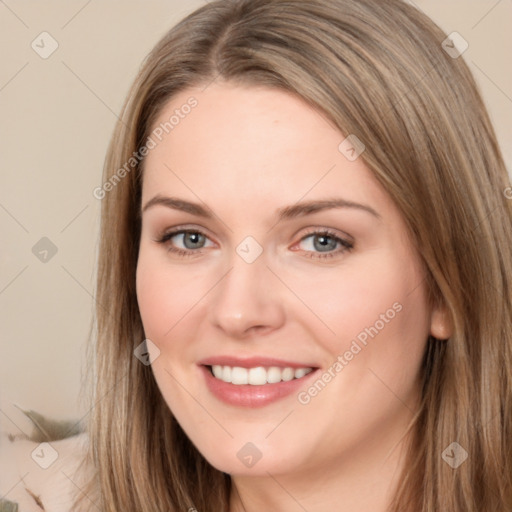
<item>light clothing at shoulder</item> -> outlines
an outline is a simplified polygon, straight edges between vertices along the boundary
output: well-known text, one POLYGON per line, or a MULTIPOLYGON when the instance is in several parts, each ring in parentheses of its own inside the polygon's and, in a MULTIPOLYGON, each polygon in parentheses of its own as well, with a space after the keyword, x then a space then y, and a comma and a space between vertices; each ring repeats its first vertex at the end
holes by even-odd
POLYGON ((0 436, 0 512, 69 512, 76 495, 80 494, 85 482, 85 468, 84 464, 88 441, 87 434, 74 427, 72 422, 59 422, 51 420, 31 411, 23 411, 13 412, 14 408, 9 407, 8 414, 9 421, 2 421, 0 436), (32 423, 32 432, 27 428, 32 423))

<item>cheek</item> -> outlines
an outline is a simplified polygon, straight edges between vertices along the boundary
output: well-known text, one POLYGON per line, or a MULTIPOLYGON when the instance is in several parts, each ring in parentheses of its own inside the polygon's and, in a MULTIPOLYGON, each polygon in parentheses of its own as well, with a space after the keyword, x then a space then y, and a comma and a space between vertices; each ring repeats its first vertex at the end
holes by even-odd
POLYGON ((306 326, 329 355, 326 363, 329 367, 339 356, 343 356, 344 376, 353 383, 364 381, 368 386, 368 393, 375 396, 375 378, 370 369, 390 385, 406 390, 415 384, 429 331, 429 313, 423 281, 423 271, 419 263, 406 252, 381 251, 377 258, 370 254, 353 265, 340 269, 339 277, 317 275, 314 282, 303 281, 297 292, 321 322, 308 315, 312 319, 306 326))
POLYGON ((184 273, 175 271, 163 259, 161 255, 153 253, 142 246, 139 256, 136 275, 136 290, 139 309, 146 336, 150 339, 154 339, 157 344, 165 338, 173 327, 197 299, 198 290, 193 288, 198 284, 194 278, 184 278, 184 273))
POLYGON ((164 276, 142 256, 139 260, 136 276, 136 283, 137 299, 140 313, 146 336, 150 339, 158 339, 164 331, 165 327, 172 320, 168 317, 169 313, 167 289, 164 276))
POLYGON ((184 272, 177 271, 165 260, 165 256, 146 248, 143 243, 140 249, 136 275, 136 289, 138 304, 146 338, 150 339, 160 350, 159 356, 151 366, 156 381, 170 409, 185 416, 197 413, 192 402, 187 399, 187 395, 177 383, 187 380, 182 373, 183 367, 172 363, 178 361, 182 363, 192 359, 188 346, 187 327, 191 309, 201 296, 199 290, 193 287, 200 285, 201 279, 184 272), (176 358, 177 353, 180 357, 176 358))
POLYGON ((311 287, 307 300, 316 305, 315 313, 336 333, 316 338, 330 355, 322 378, 327 385, 313 383, 312 388, 304 389, 299 401, 311 415, 316 423, 333 425, 333 446, 345 443, 347 439, 356 440, 364 432, 369 435, 378 433, 380 429, 409 408, 413 411, 418 389, 418 378, 428 332, 429 318, 421 269, 414 263, 394 256, 388 260, 384 257, 371 265, 355 266, 343 274, 334 287, 327 279, 319 282, 316 288, 311 287), (336 437, 337 429, 344 429, 345 437, 338 441, 336 437))
POLYGON ((401 258, 394 254, 387 255, 381 253, 378 258, 360 258, 356 263, 320 273, 312 274, 308 277, 294 280, 294 290, 314 315, 307 315, 303 318, 311 318, 310 326, 318 325, 317 337, 325 332, 327 336, 321 336, 336 350, 341 340, 353 339, 362 333, 362 339, 366 330, 374 326, 380 331, 391 326, 410 329, 416 326, 418 331, 424 332, 428 314, 423 288, 421 284, 423 279, 421 269, 412 261, 401 258))

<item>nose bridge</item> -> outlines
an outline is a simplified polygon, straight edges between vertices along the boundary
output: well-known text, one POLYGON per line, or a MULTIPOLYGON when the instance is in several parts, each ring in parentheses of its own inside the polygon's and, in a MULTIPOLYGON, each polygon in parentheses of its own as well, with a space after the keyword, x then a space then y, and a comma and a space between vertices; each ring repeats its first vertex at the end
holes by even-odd
POLYGON ((210 311, 212 323, 232 336, 241 336, 254 328, 263 329, 270 329, 278 327, 284 320, 283 304, 279 299, 280 293, 278 289, 279 284, 267 267, 267 263, 263 249, 256 241, 248 237, 237 246, 229 261, 230 269, 217 286, 210 311))

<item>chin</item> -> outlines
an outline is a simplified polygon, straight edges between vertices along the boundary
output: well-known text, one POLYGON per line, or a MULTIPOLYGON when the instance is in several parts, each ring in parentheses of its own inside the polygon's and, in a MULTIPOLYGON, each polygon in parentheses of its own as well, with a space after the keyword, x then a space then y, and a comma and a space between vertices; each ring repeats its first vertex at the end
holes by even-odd
POLYGON ((209 457, 205 457, 210 464, 218 470, 231 475, 239 475, 256 477, 263 476, 268 476, 268 474, 279 474, 290 470, 291 467, 296 467, 296 465, 289 461, 280 457, 265 455, 261 454, 259 460, 257 455, 253 455, 253 461, 250 460, 251 455, 245 455, 240 461, 236 453, 228 452, 221 454, 217 453, 213 454, 209 457))
POLYGON ((290 447, 285 449, 272 443, 265 444, 257 441, 242 441, 243 436, 239 436, 224 443, 218 440, 207 446, 202 446, 200 442, 194 444, 207 461, 218 470, 233 475, 260 476, 268 476, 268 473, 277 474, 289 472, 291 468, 297 469, 306 462, 304 458, 304 447, 300 448, 301 453, 291 452, 290 447))

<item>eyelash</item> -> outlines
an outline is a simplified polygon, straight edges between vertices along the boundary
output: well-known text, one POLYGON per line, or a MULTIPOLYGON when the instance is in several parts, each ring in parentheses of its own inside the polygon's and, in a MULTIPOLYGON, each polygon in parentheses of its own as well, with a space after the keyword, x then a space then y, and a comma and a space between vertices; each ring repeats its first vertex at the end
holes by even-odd
MULTIPOLYGON (((314 259, 327 259, 341 254, 345 252, 350 252, 354 247, 353 242, 339 237, 336 233, 326 228, 319 230, 314 230, 304 235, 300 240, 301 241, 314 235, 322 235, 333 239, 343 247, 334 251, 324 253, 311 251, 305 251, 308 255, 307 257, 314 259)), ((172 238, 177 235, 190 233, 199 234, 208 239, 207 235, 201 231, 196 229, 177 229, 166 233, 165 233, 155 241, 160 244, 166 244, 172 238)), ((174 247, 169 244, 168 251, 180 256, 189 257, 202 252, 192 249, 186 250, 174 247)))

